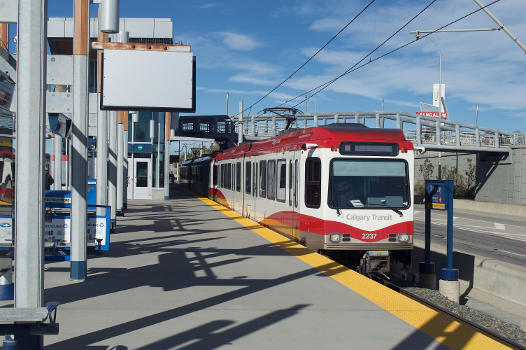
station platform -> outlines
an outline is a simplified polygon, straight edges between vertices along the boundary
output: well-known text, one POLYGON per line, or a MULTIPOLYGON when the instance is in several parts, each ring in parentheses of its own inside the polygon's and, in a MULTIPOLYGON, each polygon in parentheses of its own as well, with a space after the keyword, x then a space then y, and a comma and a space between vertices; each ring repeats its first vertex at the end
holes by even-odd
POLYGON ((45 284, 45 299, 61 301, 56 318, 61 327, 58 335, 45 337, 46 349, 106 350, 145 349, 490 349, 502 349, 506 347, 447 316, 411 300, 324 257, 207 199, 200 199, 180 189, 176 189, 174 198, 168 201, 129 201, 126 216, 118 218, 117 231, 111 237, 111 251, 88 260, 88 279, 83 283, 69 282, 69 264, 65 262, 46 263, 45 284))

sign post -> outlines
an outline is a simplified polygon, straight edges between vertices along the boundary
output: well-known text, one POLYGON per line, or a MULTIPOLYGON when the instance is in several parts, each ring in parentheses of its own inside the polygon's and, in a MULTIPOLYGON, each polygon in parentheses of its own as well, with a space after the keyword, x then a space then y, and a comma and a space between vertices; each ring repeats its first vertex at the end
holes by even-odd
POLYGON ((426 180, 425 185, 425 196, 426 200, 425 211, 425 262, 421 266, 421 272, 432 265, 433 275, 434 273, 434 265, 430 261, 430 242, 431 210, 443 210, 447 211, 447 267, 441 269, 441 277, 439 283, 439 292, 449 299, 457 303, 459 302, 459 292, 458 269, 453 269, 453 204, 454 180, 426 180))

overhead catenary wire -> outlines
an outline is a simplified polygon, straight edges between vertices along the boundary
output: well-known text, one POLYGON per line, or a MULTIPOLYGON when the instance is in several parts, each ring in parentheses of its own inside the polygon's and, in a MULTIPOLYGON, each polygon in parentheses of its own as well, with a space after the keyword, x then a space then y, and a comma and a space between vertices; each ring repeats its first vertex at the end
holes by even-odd
MULTIPOLYGON (((430 32, 404 44, 375 58, 368 61, 360 65, 360 63, 364 60, 391 38, 418 16, 422 11, 416 16, 412 18, 412 19, 380 45, 363 58, 356 63, 341 74, 336 77, 301 94, 282 103, 281 105, 286 104, 299 98, 309 94, 314 91, 308 98, 311 98, 327 88, 328 87, 341 78, 349 74, 370 64, 383 58, 404 48, 413 44, 421 39, 433 34, 440 30, 448 27, 494 4, 502 0, 495 0, 482 8, 477 9, 430 32)), ((292 106, 293 108, 304 102, 303 100, 292 106)))
POLYGON ((315 57, 326 47, 335 39, 360 16, 377 0, 371 0, 368 4, 357 13, 352 19, 335 34, 321 47, 291 74, 277 85, 266 93, 258 100, 249 106, 245 108, 240 112, 233 117, 235 117, 244 112, 252 108, 279 88, 286 82, 289 80, 315 57))

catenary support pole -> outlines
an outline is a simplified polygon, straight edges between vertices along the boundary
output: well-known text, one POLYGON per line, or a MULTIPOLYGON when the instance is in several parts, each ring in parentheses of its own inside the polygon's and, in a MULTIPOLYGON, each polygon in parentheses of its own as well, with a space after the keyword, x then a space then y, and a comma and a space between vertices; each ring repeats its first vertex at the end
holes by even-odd
POLYGON ((238 122, 238 145, 242 144, 243 140, 243 101, 239 101, 239 105, 238 122))
MULTIPOLYGON (((97 53, 97 94, 98 98, 97 109, 97 144, 96 149, 97 153, 96 162, 96 201, 97 205, 106 206, 108 203, 107 199, 108 183, 108 147, 107 112, 103 110, 100 110, 100 103, 102 88, 102 59, 103 51, 99 50, 97 53)), ((107 42, 107 34, 102 32, 100 29, 101 19, 101 10, 99 6, 98 17, 99 28, 98 37, 99 42, 107 42)), ((105 208, 97 208, 97 215, 105 215, 105 208)))
POLYGON ((73 84, 73 128, 72 132, 71 177, 71 262, 70 279, 75 280, 85 280, 87 268, 86 258, 87 238, 86 234, 87 228, 87 142, 88 120, 88 93, 87 89, 88 75, 88 52, 89 0, 75 0, 74 5, 74 61, 73 84))

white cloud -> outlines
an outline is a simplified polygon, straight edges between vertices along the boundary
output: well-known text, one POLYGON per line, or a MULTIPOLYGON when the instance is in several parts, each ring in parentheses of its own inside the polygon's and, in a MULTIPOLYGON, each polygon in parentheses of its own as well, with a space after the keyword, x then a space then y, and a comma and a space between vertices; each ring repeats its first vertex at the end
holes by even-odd
POLYGON ((212 3, 204 3, 199 6, 199 8, 204 9, 219 7, 223 6, 223 4, 221 3, 214 2, 212 3))
POLYGON ((224 44, 228 47, 233 50, 244 51, 250 51, 262 45, 262 44, 254 39, 247 35, 230 32, 217 32, 216 34, 221 38, 224 44))
POLYGON ((273 81, 268 79, 258 78, 254 76, 246 74, 237 74, 229 78, 230 81, 244 83, 252 84, 254 85, 271 86, 276 84, 277 83, 273 81))

